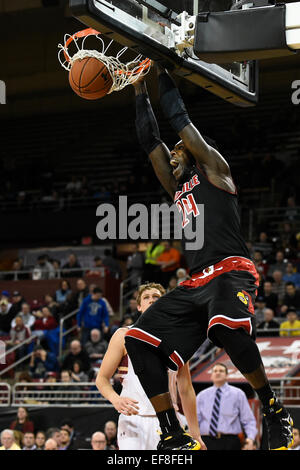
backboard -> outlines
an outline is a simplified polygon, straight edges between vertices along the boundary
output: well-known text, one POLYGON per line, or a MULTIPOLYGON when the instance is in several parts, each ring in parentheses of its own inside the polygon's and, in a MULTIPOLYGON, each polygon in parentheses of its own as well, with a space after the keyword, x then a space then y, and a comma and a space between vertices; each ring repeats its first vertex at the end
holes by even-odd
MULTIPOLYGON (((218 65, 205 63, 197 58, 193 51, 193 36, 195 20, 198 8, 198 1, 189 0, 189 12, 183 11, 175 12, 169 8, 163 0, 70 0, 70 7, 72 14, 84 24, 93 28, 122 45, 130 48, 159 63, 176 74, 219 96, 223 99, 236 105, 245 107, 255 105, 258 98, 258 66, 256 61, 218 65)), ((175 6, 181 3, 184 7, 188 2, 174 2, 175 6)))

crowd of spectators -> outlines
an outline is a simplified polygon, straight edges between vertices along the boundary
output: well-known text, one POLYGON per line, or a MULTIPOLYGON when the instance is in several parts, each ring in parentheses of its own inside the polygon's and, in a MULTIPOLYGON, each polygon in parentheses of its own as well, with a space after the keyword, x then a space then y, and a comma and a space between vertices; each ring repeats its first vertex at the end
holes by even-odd
POLYGON ((104 424, 103 429, 85 435, 75 429, 72 419, 63 419, 55 426, 44 428, 37 428, 33 419, 29 415, 27 409, 23 407, 18 407, 16 418, 10 423, 8 428, 2 430, 0 435, 1 443, 0 450, 108 450, 118 450, 117 439, 117 424, 113 421, 109 420, 104 424))
POLYGON ((110 249, 105 249, 102 257, 98 256, 94 256, 94 267, 86 269, 80 263, 76 255, 72 252, 68 257, 68 261, 62 264, 58 259, 52 258, 47 254, 43 254, 39 255, 34 266, 24 266, 24 261, 21 257, 14 260, 12 264, 11 269, 3 274, 0 273, 0 279, 7 280, 19 280, 30 279, 37 280, 60 279, 65 282, 60 284, 58 291, 55 292, 55 300, 63 303, 70 292, 70 285, 67 278, 81 277, 88 275, 94 275, 102 270, 114 278, 119 279, 122 277, 122 270, 119 261, 113 257, 110 249))

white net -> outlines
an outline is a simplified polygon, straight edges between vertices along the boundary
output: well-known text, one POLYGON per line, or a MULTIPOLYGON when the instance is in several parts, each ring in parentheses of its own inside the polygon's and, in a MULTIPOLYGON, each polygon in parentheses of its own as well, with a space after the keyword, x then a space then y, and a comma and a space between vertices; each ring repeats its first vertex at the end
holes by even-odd
POLYGON ((59 62, 65 70, 70 71, 75 61, 79 59, 83 59, 87 57, 92 57, 97 59, 103 63, 107 68, 112 78, 113 82, 108 94, 114 91, 119 91, 126 87, 127 85, 132 84, 142 76, 146 75, 149 72, 151 65, 150 59, 144 57, 140 54, 133 59, 127 62, 123 62, 119 59, 128 51, 127 47, 122 48, 115 56, 107 56, 108 50, 113 43, 113 39, 106 45, 100 33, 97 34, 93 33, 88 34, 83 37, 78 37, 75 35, 66 34, 64 38, 64 45, 60 44, 58 46, 59 50, 58 55, 59 62), (86 39, 90 36, 94 36, 99 40, 100 50, 92 50, 84 48, 86 39), (68 49, 68 45, 73 42, 77 51, 71 55, 68 49))

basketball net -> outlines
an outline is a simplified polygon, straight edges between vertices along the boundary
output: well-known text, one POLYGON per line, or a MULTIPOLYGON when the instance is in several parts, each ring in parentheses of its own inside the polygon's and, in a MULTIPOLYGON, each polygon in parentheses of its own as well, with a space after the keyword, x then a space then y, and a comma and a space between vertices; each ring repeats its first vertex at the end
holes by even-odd
POLYGON ((83 59, 89 57, 95 58, 102 62, 107 68, 112 78, 113 82, 108 94, 114 91, 119 91, 138 80, 141 76, 145 76, 150 70, 151 66, 151 59, 145 58, 140 54, 132 60, 128 62, 122 62, 120 59, 129 48, 124 46, 115 56, 107 56, 108 49, 114 41, 112 39, 107 46, 104 41, 99 32, 91 28, 87 28, 72 35, 65 33, 64 41, 64 45, 60 44, 58 46, 59 50, 58 55, 59 62, 65 70, 70 71, 74 62, 79 59, 83 59), (85 42, 89 36, 94 36, 99 40, 100 50, 90 50, 84 48, 85 42), (68 48, 73 41, 77 51, 72 55, 70 55, 68 48))

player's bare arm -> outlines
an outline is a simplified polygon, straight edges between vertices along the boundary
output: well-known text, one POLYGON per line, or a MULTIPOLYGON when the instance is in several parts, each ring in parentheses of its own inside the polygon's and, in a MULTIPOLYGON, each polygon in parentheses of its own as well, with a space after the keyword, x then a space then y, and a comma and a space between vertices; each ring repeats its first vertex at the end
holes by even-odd
POLYGON ((176 180, 173 174, 173 169, 170 163, 172 156, 167 146, 160 139, 159 130, 157 124, 150 102, 147 90, 145 79, 143 78, 133 84, 135 89, 136 103, 136 122, 137 134, 141 145, 149 156, 151 162, 157 177, 165 189, 173 199, 176 190, 177 184, 176 180))
POLYGON ((105 354, 96 379, 96 385, 101 395, 110 401, 117 411, 125 415, 138 414, 138 409, 137 401, 128 397, 121 397, 113 388, 110 382, 110 380, 113 376, 126 352, 124 344, 124 338, 127 328, 119 328, 114 334, 111 339, 107 350, 105 354))
POLYGON ((189 432, 192 437, 200 442, 201 446, 201 450, 207 450, 205 443, 202 441, 200 433, 199 425, 197 417, 196 400, 196 395, 192 383, 189 366, 189 363, 187 363, 181 368, 180 368, 177 374, 177 385, 183 409, 188 425, 189 432))
POLYGON ((189 152, 198 164, 200 164, 205 171, 209 180, 214 184, 221 188, 231 192, 235 192, 235 186, 231 176, 229 165, 219 152, 207 143, 190 120, 184 104, 175 83, 166 70, 157 65, 160 96, 160 101, 164 114, 174 129, 182 140, 173 148, 171 163, 174 168, 183 159, 188 157, 189 152))

